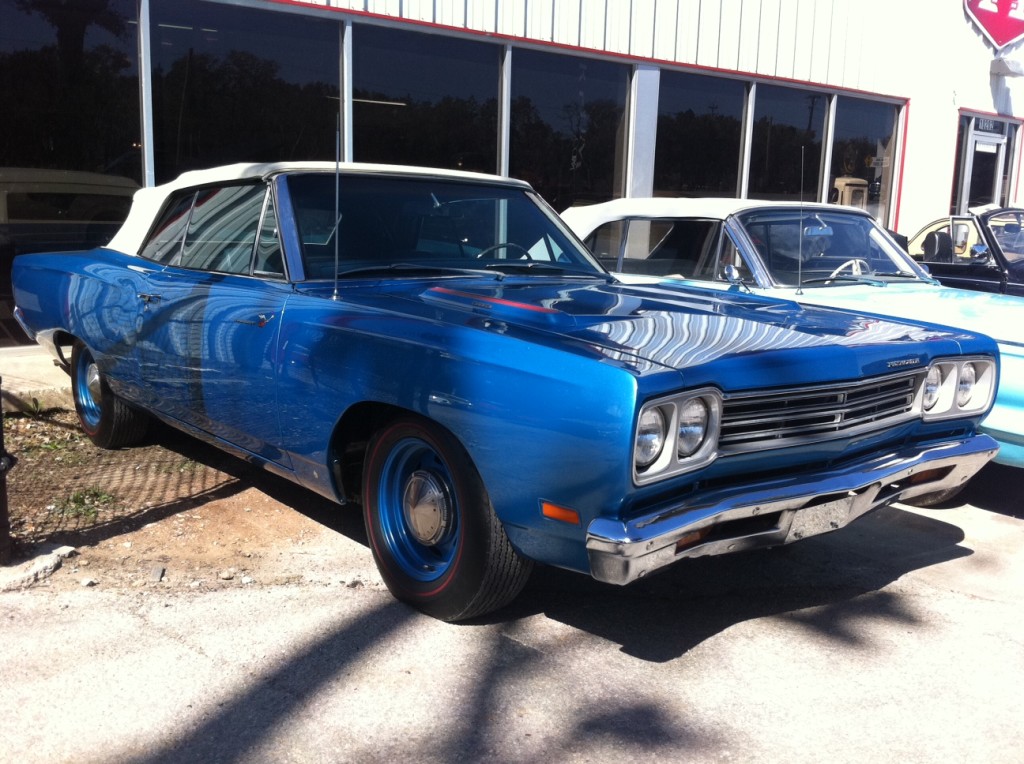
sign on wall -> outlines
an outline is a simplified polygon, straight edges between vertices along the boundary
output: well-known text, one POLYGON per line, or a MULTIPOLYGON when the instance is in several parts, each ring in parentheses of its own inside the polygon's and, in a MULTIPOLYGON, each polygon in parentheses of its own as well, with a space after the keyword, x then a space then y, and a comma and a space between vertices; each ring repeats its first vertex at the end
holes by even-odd
POLYGON ((967 13, 998 51, 1010 44, 1024 38, 1024 0, 964 0, 964 6, 967 13))

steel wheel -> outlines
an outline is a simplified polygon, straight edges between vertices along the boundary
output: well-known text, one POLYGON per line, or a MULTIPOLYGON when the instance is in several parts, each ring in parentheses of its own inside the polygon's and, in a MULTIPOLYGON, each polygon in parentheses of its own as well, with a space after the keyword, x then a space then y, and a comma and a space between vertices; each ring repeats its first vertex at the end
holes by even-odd
POLYGON ((72 349, 71 368, 72 392, 76 410, 83 430, 93 443, 103 448, 115 448, 138 442, 145 434, 148 423, 147 415, 131 407, 112 392, 103 375, 92 351, 82 341, 76 341, 72 349))
POLYGON ((386 458, 379 485, 379 514, 382 538, 389 554, 405 575, 420 581, 434 581, 441 577, 453 563, 457 549, 459 509, 455 504, 450 471, 430 445, 419 438, 406 438, 396 443, 386 458))
POLYGON ((527 581, 532 565, 514 551, 493 509, 484 486, 468 454, 452 435, 428 420, 410 417, 394 421, 371 438, 364 467, 363 505, 367 534, 378 569, 393 595, 426 613, 446 621, 462 620, 497 609, 515 597, 527 581))

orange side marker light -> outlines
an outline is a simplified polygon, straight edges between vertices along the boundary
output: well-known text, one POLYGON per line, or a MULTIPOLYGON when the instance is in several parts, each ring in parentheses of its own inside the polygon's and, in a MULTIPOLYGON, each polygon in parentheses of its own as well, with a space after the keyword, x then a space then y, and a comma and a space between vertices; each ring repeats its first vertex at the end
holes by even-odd
POLYGON ((555 520, 576 525, 581 525, 580 517, 578 512, 546 501, 541 501, 541 507, 543 516, 555 520))

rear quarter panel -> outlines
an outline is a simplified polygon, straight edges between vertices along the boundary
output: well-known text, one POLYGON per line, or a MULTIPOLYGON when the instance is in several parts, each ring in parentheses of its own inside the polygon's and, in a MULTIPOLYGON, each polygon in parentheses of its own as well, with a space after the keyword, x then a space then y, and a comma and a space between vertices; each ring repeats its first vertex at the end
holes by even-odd
POLYGON ((129 258, 109 250, 101 249, 77 253, 21 255, 15 259, 13 270, 14 298, 26 324, 36 333, 62 331, 87 343, 96 355, 97 360, 115 392, 134 401, 138 392, 132 351, 140 313, 137 278, 129 266, 129 258))

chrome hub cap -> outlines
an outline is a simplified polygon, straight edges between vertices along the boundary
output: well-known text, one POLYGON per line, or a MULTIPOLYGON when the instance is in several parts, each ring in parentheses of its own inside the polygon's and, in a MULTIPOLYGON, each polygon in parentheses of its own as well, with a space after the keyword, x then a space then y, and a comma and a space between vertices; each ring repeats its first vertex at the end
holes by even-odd
POLYGON ((101 378, 96 363, 90 363, 86 370, 86 385, 93 402, 98 405, 102 402, 102 395, 101 378))
POLYGON ((427 546, 435 545, 445 536, 451 525, 451 503, 443 483, 432 473, 424 470, 417 470, 408 477, 403 492, 402 507, 407 526, 415 539, 420 543, 427 546))

